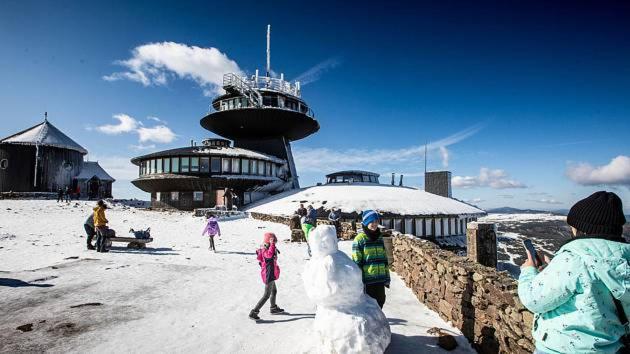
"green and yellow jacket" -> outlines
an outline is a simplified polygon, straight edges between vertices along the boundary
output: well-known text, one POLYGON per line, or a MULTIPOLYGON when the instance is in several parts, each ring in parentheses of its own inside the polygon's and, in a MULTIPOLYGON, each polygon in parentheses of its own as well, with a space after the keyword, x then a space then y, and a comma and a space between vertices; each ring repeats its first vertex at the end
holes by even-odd
POLYGON ((376 239, 372 240, 365 232, 361 232, 355 237, 352 248, 352 258, 362 271, 364 284, 390 284, 390 279, 389 270, 387 257, 382 237, 379 235, 376 239))

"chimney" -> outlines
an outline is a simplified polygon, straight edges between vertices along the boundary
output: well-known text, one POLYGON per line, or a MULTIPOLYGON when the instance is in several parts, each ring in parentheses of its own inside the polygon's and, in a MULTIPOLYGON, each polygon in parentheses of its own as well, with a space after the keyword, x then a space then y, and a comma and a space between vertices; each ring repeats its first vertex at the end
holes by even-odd
POLYGON ((395 173, 392 173, 391 182, 392 187, 394 184, 395 186, 395 173))
POLYGON ((194 142, 192 138, 190 141, 190 146, 193 147, 194 146, 194 142))
POLYGON ((435 171, 431 172, 425 172, 425 191, 434 194, 449 198, 452 198, 451 179, 451 171, 435 171))
POLYGON ((403 174, 400 175, 399 186, 401 186, 402 188, 403 184, 403 174))

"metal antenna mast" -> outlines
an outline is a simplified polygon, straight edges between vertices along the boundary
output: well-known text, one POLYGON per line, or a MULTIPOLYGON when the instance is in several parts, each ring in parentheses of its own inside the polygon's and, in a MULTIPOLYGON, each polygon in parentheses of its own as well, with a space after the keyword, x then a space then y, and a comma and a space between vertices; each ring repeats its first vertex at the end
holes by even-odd
POLYGON ((267 29, 267 53, 266 74, 267 77, 270 77, 270 70, 271 72, 270 63, 270 38, 271 26, 272 25, 268 24, 267 29))

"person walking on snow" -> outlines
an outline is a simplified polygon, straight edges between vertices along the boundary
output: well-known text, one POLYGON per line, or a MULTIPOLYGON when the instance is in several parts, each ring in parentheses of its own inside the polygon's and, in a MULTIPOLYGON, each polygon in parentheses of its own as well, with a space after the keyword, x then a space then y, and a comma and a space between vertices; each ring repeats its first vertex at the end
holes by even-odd
POLYGON ((87 249, 90 250, 95 250, 95 248, 92 244, 93 239, 96 234, 94 223, 94 213, 92 213, 86 220, 84 223, 84 228, 86 232, 87 238, 87 249))
POLYGON ((384 287, 389 288, 390 280, 388 261, 382 236, 379 227, 379 214, 373 210, 365 210, 362 215, 362 231, 355 237, 352 247, 352 259, 362 271, 362 277, 365 289, 365 293, 376 300, 379 306, 383 308, 386 298, 384 287))
POLYGON ((105 211, 107 208, 107 206, 103 200, 99 200, 96 207, 94 209, 93 219, 96 231, 97 237, 96 244, 97 252, 110 252, 106 249, 107 235, 108 229, 107 225, 108 221, 105 216, 105 211))
POLYGON ((207 224, 202 233, 203 237, 206 233, 209 237, 209 250, 216 252, 214 240, 214 236, 221 236, 221 233, 217 218, 212 213, 208 218, 207 224))
POLYGON ((302 229, 304 233, 307 244, 307 251, 309 258, 311 255, 310 245, 308 243, 308 237, 311 230, 316 226, 317 218, 317 213, 315 209, 314 209, 312 205, 308 205, 307 210, 307 214, 301 218, 302 229))
POLYGON ((256 252, 258 261, 261 268, 261 276, 262 280, 265 285, 265 290, 263 296, 249 314, 249 318, 255 320, 259 320, 259 312, 263 305, 270 299, 270 313, 273 315, 283 313, 285 310, 277 306, 276 301, 277 290, 276 283, 280 274, 280 269, 277 263, 277 257, 280 252, 278 250, 276 246, 277 239, 275 234, 269 232, 264 234, 263 245, 256 252))
POLYGON ((573 237, 564 244, 545 267, 537 268, 532 255, 527 251, 528 258, 522 266, 518 282, 518 295, 524 306, 534 314, 532 335, 535 341, 536 353, 627 353, 629 348, 624 346, 623 336, 628 334, 625 324, 630 313, 630 245, 626 243, 622 235, 623 227, 626 221, 620 199, 615 193, 600 191, 576 203, 569 211, 567 222, 571 227, 573 237))

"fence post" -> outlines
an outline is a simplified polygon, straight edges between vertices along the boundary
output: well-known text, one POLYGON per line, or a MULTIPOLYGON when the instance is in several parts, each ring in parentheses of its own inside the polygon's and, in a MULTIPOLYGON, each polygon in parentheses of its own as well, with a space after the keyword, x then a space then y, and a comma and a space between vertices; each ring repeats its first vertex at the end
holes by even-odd
POLYGON ((492 223, 469 222, 467 226, 467 230, 466 234, 467 238, 467 255, 468 259, 486 266, 491 267, 496 269, 498 260, 497 257, 497 247, 496 226, 492 223))

